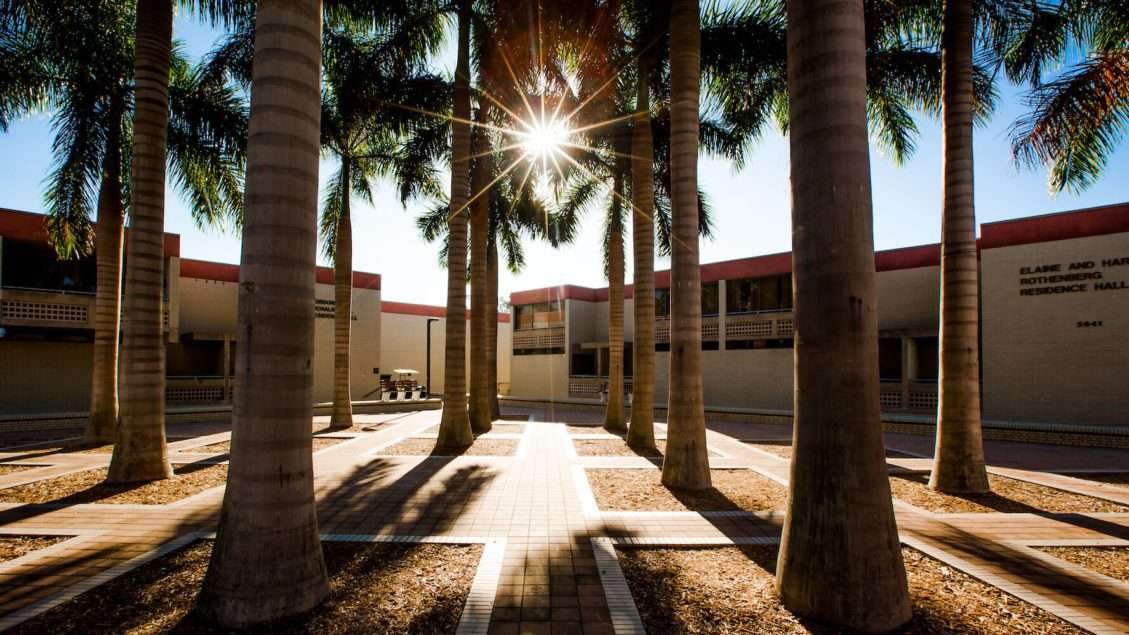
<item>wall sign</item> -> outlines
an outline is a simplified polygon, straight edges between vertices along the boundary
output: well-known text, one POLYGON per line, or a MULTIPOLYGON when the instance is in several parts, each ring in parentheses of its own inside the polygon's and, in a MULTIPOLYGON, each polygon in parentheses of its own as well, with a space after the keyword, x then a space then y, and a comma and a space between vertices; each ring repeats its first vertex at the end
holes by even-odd
POLYGON ((1129 256, 1063 263, 1050 263, 1021 267, 1019 270, 1020 296, 1035 296, 1125 290, 1129 290, 1129 256))

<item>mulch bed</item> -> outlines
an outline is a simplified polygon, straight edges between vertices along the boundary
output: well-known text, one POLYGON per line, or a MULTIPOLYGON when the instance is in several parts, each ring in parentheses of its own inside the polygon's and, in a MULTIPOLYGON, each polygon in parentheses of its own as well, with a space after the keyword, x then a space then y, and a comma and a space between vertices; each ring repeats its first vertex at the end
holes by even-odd
POLYGON ((43 467, 41 466, 30 466, 22 465, 0 464, 0 475, 5 475, 24 471, 32 469, 36 469, 36 467, 43 467))
MULTIPOLYGON (((614 438, 607 439, 572 439, 577 455, 582 456, 641 456, 647 458, 662 458, 665 452, 667 440, 656 440, 657 451, 637 451, 628 446, 624 439, 614 438)), ((711 450, 708 456, 716 458, 722 456, 711 450)))
POLYGON ((1041 551, 1104 575, 1129 583, 1129 548, 1125 547, 1039 547, 1041 551))
POLYGON ((1129 486, 1129 472, 1114 472, 1110 473, 1078 473, 1062 474, 1068 476, 1079 479, 1093 481, 1108 484, 1125 486, 1129 486))
MULTIPOLYGON (((209 454, 230 453, 230 441, 223 441, 203 446, 179 449, 180 452, 209 454)), ((333 446, 349 439, 344 438, 322 437, 315 436, 312 441, 313 443, 312 447, 314 452, 333 446)))
MULTIPOLYGON (((745 546, 701 549, 619 549, 620 562, 648 633, 733 633, 748 634, 837 633, 841 630, 798 618, 782 606, 775 589, 777 546, 745 546)), ((1017 599, 907 547, 903 551, 914 609, 912 621, 898 632, 921 634, 954 634, 1001 635, 1015 633, 1082 634, 1080 630, 1033 605, 1017 599)))
POLYGON ((1 536, 0 541, 0 562, 6 562, 23 556, 34 551, 45 548, 69 539, 72 536, 1 536))
POLYGON ((174 465, 174 478, 138 484, 108 484, 104 482, 108 469, 91 469, 0 490, 0 502, 34 504, 52 503, 57 504, 101 503, 118 504, 145 504, 154 505, 171 503, 225 483, 227 475, 227 464, 199 464, 174 465))
POLYGON ((320 423, 314 425, 314 435, 341 433, 348 433, 369 432, 374 431, 385 425, 385 423, 359 424, 353 424, 352 426, 344 428, 332 428, 327 425, 320 423))
MULTIPOLYGON (((249 630, 273 635, 281 633, 453 633, 457 626, 483 549, 479 545, 399 544, 328 542, 322 543, 330 580, 330 596, 322 605, 307 613, 249 630)), ((199 541, 136 569, 18 626, 15 633, 85 633, 89 632, 138 633, 219 633, 224 631, 194 611, 197 595, 206 572, 212 548, 212 541, 199 541)))
POLYGON ((1129 508, 1119 504, 1022 481, 990 474, 989 481, 992 492, 985 494, 956 496, 935 492, 928 487, 928 475, 920 474, 892 475, 890 479, 891 489, 894 497, 915 506, 937 513, 1036 513, 1041 512, 1066 513, 1129 512, 1129 508))
MULTIPOLYGON (((762 439, 753 441, 745 440, 742 442, 748 445, 786 459, 790 459, 792 455, 791 439, 781 440, 762 439)), ((886 448, 885 454, 886 458, 919 458, 914 455, 889 448, 886 448)))
POLYGON ((442 456, 510 456, 515 453, 519 442, 519 439, 493 439, 486 437, 478 437, 469 448, 453 450, 445 449, 436 449, 436 438, 407 438, 391 446, 378 450, 378 455, 413 456, 429 455, 442 456))
POLYGON ((661 484, 661 469, 587 469, 586 475, 600 510, 635 511, 760 511, 785 509, 787 500, 787 488, 749 469, 711 469, 712 488, 698 491, 672 490, 661 484))

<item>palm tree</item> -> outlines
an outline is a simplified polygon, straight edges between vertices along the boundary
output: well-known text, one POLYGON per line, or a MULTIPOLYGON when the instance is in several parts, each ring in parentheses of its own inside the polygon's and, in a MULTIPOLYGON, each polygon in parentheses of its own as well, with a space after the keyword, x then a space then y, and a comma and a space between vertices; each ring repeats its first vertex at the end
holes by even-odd
POLYGON ((491 106, 482 99, 476 114, 478 124, 473 135, 472 147, 476 157, 472 170, 472 191, 475 198, 471 206, 470 229, 471 329, 469 415, 472 432, 476 435, 489 432, 492 427, 493 410, 489 395, 496 394, 496 382, 492 391, 489 384, 490 374, 488 366, 488 273, 487 252, 489 240, 490 196, 485 190, 491 187, 493 164, 490 154, 491 141, 483 125, 491 120, 491 106))
POLYGON ((869 164, 866 121, 867 103, 864 4, 862 0, 788 0, 788 73, 792 195, 795 346, 794 438, 789 500, 777 568, 777 585, 785 606, 801 616, 867 632, 889 631, 910 620, 911 611, 885 463, 878 401, 877 330, 869 164))
POLYGON ((672 206, 671 328, 668 412, 668 441, 662 469, 662 483, 671 488, 700 489, 709 487, 711 483, 706 442, 702 379, 700 277, 698 251, 699 216, 698 212, 697 163, 699 132, 700 32, 698 0, 674 0, 671 11, 671 194, 672 206))
POLYGON ((437 195, 439 188, 431 162, 446 140, 447 128, 445 121, 423 113, 442 112, 447 106, 448 85, 439 78, 418 71, 423 58, 442 38, 437 21, 430 22, 434 28, 420 38, 401 39, 358 34, 349 29, 327 29, 323 50, 326 78, 322 109, 322 151, 340 162, 323 202, 321 218, 321 237, 325 255, 335 263, 335 325, 334 402, 331 427, 346 428, 352 425, 349 354, 351 322, 352 267, 351 196, 357 196, 371 204, 373 200, 371 181, 378 176, 394 176, 403 202, 417 195, 437 195))
POLYGON ((247 206, 242 248, 236 381, 230 468, 217 537, 199 601, 199 607, 226 628, 235 628, 309 610, 329 594, 326 571, 319 540, 312 475, 312 373, 316 249, 322 7, 320 0, 262 0, 257 7, 247 178, 247 206))
MULTIPOLYGON (((131 82, 134 69, 134 22, 131 6, 107 2, 83 3, 81 7, 59 6, 55 3, 23 2, 0 7, 3 36, 0 40, 0 64, 10 71, 0 78, 0 127, 11 119, 35 111, 50 110, 58 133, 54 145, 58 161, 47 192, 49 234, 62 258, 85 255, 96 240, 98 269, 91 410, 87 428, 88 442, 112 441, 117 420, 118 327, 120 314, 123 207, 123 166, 131 160, 131 150, 147 147, 144 132, 131 144, 130 105, 134 100, 147 106, 139 129, 153 131, 152 122, 145 124, 155 97, 134 99, 131 82), (92 241, 89 217, 93 205, 87 194, 98 181, 98 226, 92 241)), ((168 167, 198 224, 221 224, 240 209, 241 145, 245 136, 245 115, 239 98, 224 86, 205 81, 175 49, 171 51, 172 85, 155 98, 167 100, 168 167)), ((134 213, 133 243, 161 246, 161 234, 146 239, 145 211, 134 213)), ((153 474, 165 475, 161 449, 146 454, 153 474)), ((149 32, 153 7, 143 2, 142 32, 149 32)), ((142 91, 154 76, 147 73, 137 89, 142 91)), ((133 195, 151 191, 137 186, 134 177, 133 195)), ((133 434, 124 446, 132 447, 137 438, 133 434)), ((138 48, 161 49, 158 42, 138 48)), ((163 388, 158 400, 163 407, 163 388)))
POLYGON ((1025 99, 1032 112, 1016 121, 1011 130, 1013 154, 1017 162, 1025 166, 1047 165, 1051 191, 1081 191, 1095 182, 1102 174, 1110 156, 1124 136, 1129 120, 1129 5, 1119 0, 1067 0, 1056 6, 1037 3, 1024 4, 1019 29, 1012 31, 1007 43, 1005 65, 1010 79, 1030 82, 1034 86, 1025 99), (1048 79, 1048 68, 1073 59, 1065 70, 1048 79), (1078 49, 1085 54, 1070 57, 1078 49))
POLYGON ((457 58, 454 83, 450 208, 448 220, 448 263, 443 410, 436 447, 459 448, 470 446, 473 439, 467 408, 466 373, 466 289, 467 203, 469 199, 470 111, 469 73, 471 10, 471 0, 458 0, 458 25, 457 58))
POLYGON ((973 177, 973 128, 975 112, 973 81, 974 13, 972 0, 945 0, 942 33, 942 105, 944 128, 944 178, 942 224, 941 265, 939 401, 934 463, 929 484, 935 490, 952 493, 981 493, 989 491, 981 431, 979 354, 979 266, 975 227, 973 177))
POLYGON ((125 290, 126 316, 121 354, 122 363, 120 415, 107 482, 122 482, 157 480, 172 477, 172 468, 167 456, 164 425, 165 395, 165 344, 163 336, 164 234, 164 193, 173 13, 172 0, 138 0, 136 12, 134 113, 131 188, 131 220, 125 290))

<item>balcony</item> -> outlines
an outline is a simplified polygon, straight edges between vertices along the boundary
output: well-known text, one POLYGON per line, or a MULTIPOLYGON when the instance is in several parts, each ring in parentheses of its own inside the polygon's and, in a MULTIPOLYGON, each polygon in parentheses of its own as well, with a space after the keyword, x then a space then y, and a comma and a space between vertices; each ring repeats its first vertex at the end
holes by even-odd
POLYGON ((180 405, 214 403, 223 403, 231 399, 232 391, 232 380, 219 376, 171 376, 166 378, 166 402, 171 405, 180 405))
MULTIPOLYGON (((600 400, 605 386, 608 380, 607 377, 593 376, 578 376, 574 375, 569 377, 569 397, 579 399, 600 400)), ((632 381, 628 377, 625 381, 624 393, 629 395, 632 391, 632 381)))
POLYGON ((787 339, 793 337, 794 328, 792 311, 781 312, 771 312, 732 314, 726 315, 725 334, 727 340, 787 339))
MULTIPOLYGON (((714 342, 718 341, 719 335, 719 323, 718 316, 703 316, 701 319, 701 338, 703 342, 714 342)), ((655 339, 656 344, 670 344, 671 320, 667 317, 656 318, 655 339)))
POLYGON ((921 412, 936 412, 938 405, 938 388, 936 383, 915 381, 902 382, 894 381, 883 381, 880 386, 880 404, 882 409, 888 411, 921 412))
POLYGON ((564 352, 565 346, 565 330, 563 326, 550 327, 515 330, 512 335, 512 347, 515 353, 539 353, 564 352))
POLYGON ((0 323, 10 326, 45 327, 53 328, 94 329, 95 297, 93 293, 17 288, 2 288, 0 292, 0 323))

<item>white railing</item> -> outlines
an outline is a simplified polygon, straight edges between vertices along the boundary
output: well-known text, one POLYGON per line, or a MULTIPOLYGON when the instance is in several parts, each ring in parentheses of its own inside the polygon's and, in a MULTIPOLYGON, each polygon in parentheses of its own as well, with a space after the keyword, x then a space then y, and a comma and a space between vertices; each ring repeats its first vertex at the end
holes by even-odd
POLYGON ((22 289, 5 288, 0 291, 0 322, 11 325, 32 326, 43 326, 67 328, 93 328, 94 294, 48 290, 22 289))
POLYGON ((794 328, 793 319, 791 312, 773 312, 769 313, 731 314, 726 316, 725 332, 727 340, 784 339, 793 337, 794 328))
MULTIPOLYGON (((701 326, 701 337, 702 341, 718 341, 719 337, 719 324, 717 316, 703 316, 701 326)), ((656 318, 655 335, 655 342, 661 344, 668 344, 670 341, 671 321, 669 317, 656 318)))
MULTIPOLYGON (((571 398, 588 399, 601 399, 602 393, 608 381, 607 377, 589 376, 569 376, 569 395, 571 398)), ((632 380, 626 379, 624 383, 624 389, 625 395, 632 393, 632 380)))
POLYGON ((565 331, 563 326, 540 328, 515 330, 512 335, 512 346, 514 350, 560 349, 565 347, 565 331))

